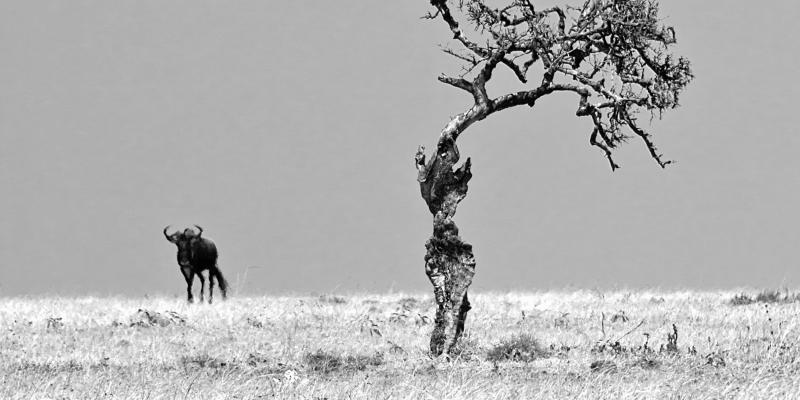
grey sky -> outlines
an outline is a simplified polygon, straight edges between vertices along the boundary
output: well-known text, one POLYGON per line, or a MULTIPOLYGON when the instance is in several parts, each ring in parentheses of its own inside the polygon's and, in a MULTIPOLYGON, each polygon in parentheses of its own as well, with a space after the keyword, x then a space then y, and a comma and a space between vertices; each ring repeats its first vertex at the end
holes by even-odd
MULTIPOLYGON (((448 117, 464 110, 471 98, 436 81, 439 72, 457 72, 457 65, 436 47, 450 37, 443 23, 418 19, 428 10, 428 1, 238 2, 197 1, 0 1, 0 295, 35 293, 183 294, 174 248, 159 232, 167 224, 201 224, 220 247, 222 272, 243 292, 430 290, 421 260, 432 223, 418 191, 412 159, 417 145, 433 146, 448 117)), ((470 128, 460 140, 461 152, 473 158, 475 176, 457 218, 463 237, 474 245, 477 262, 476 289, 530 289, 576 287, 665 287, 796 286, 800 281, 798 217, 800 170, 796 76, 799 4, 777 0, 759 8, 741 1, 715 2, 663 1, 661 14, 678 30, 678 52, 691 58, 697 78, 682 97, 682 106, 651 126, 660 150, 679 163, 662 171, 647 155, 643 144, 634 140, 617 155, 623 169, 612 173, 599 150, 588 145, 589 122, 575 117, 575 98, 555 95, 533 108, 502 112, 470 128)), ((500 88, 511 80, 498 76, 500 88)))

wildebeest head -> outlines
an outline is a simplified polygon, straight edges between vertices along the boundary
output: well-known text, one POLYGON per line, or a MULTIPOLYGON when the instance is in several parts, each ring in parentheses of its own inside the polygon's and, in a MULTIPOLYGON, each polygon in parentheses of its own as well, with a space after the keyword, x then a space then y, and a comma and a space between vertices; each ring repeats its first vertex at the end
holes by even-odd
POLYGON ((164 228, 163 233, 167 240, 175 244, 178 248, 178 260, 180 265, 184 266, 188 266, 191 255, 191 247, 194 241, 201 238, 203 230, 200 226, 194 225, 198 230, 196 233, 192 228, 187 228, 182 231, 177 231, 171 234, 167 233, 170 227, 169 225, 164 228))
POLYGON ((185 228, 183 232, 177 231, 171 234, 167 233, 171 225, 169 225, 164 228, 163 233, 167 240, 173 243, 178 244, 181 242, 187 242, 193 239, 200 238, 203 232, 203 228, 197 225, 193 225, 197 228, 197 232, 191 228, 185 228))

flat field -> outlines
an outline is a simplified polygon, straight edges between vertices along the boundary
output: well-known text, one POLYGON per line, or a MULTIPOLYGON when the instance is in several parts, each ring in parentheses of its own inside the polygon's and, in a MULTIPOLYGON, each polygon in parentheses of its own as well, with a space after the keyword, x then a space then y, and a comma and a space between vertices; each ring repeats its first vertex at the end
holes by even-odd
POLYGON ((565 291, 553 292, 471 294, 472 307, 463 344, 452 360, 430 359, 427 349, 434 307, 430 295, 376 294, 268 297, 236 297, 211 305, 187 304, 180 298, 0 298, 0 399, 532 399, 735 399, 800 398, 800 304, 795 296, 775 294, 757 299, 755 291, 734 299, 741 292, 565 291))

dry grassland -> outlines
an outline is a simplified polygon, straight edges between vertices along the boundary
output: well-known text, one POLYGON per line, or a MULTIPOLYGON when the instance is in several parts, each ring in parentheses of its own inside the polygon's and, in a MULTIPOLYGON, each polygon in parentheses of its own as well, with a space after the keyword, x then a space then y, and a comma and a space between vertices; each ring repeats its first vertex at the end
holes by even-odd
POLYGON ((580 291, 529 293, 479 293, 472 295, 474 307, 469 317, 467 337, 459 354, 452 361, 431 359, 426 352, 433 308, 430 296, 404 294, 233 298, 213 305, 187 305, 181 299, 75 298, 0 298, 0 399, 500 399, 735 399, 800 398, 800 304, 795 297, 774 294, 735 296, 741 292, 580 291))

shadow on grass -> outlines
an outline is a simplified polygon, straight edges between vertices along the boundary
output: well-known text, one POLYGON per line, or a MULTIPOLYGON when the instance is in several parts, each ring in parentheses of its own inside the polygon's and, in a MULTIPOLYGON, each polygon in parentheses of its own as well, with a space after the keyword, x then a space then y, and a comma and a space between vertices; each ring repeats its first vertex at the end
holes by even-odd
POLYGON ((371 366, 381 366, 384 362, 383 354, 379 352, 372 355, 353 355, 343 356, 321 350, 315 352, 306 354, 303 359, 304 363, 309 370, 318 373, 326 374, 337 372, 349 372, 362 371, 371 366))

